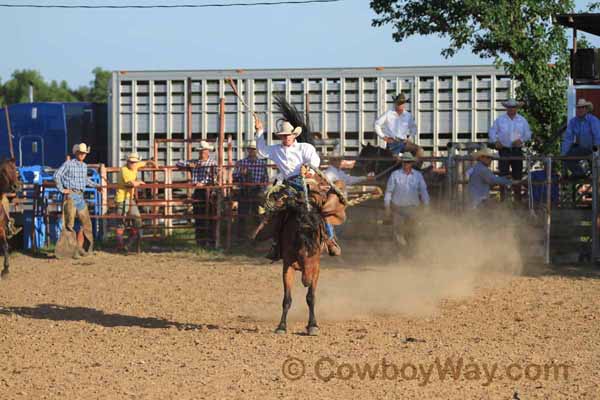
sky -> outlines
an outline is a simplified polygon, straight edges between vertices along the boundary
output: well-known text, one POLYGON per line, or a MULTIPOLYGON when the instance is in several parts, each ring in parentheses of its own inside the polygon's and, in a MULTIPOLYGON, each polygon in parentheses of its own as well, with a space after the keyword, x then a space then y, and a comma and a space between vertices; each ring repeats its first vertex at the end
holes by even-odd
MULTIPOLYGON (((369 7, 369 0, 344 0, 338 3, 257 7, 231 7, 227 8, 126 10, 0 9, 0 35, 3 39, 0 57, 0 79, 5 82, 15 69, 37 69, 48 80, 65 80, 72 86, 87 85, 92 78, 91 71, 98 66, 110 70, 217 69, 401 66, 490 64, 491 60, 484 60, 465 50, 449 60, 439 54, 448 43, 446 39, 433 36, 411 38, 401 43, 393 42, 391 27, 375 28, 370 25, 375 15, 369 7)), ((4 0, 9 4, 135 4, 214 3, 220 0, 4 0)), ((587 6, 588 0, 577 0, 576 7, 580 10, 587 6)), ((591 42, 600 48, 600 38, 594 38, 591 42)))

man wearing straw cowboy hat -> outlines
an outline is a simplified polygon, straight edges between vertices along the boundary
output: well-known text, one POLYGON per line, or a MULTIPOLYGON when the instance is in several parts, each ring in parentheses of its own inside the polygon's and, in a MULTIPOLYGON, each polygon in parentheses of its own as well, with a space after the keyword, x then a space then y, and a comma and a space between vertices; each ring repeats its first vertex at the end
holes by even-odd
POLYGON ((374 126, 375 133, 386 142, 386 148, 396 155, 407 151, 412 153, 418 158, 423 157, 423 152, 422 148, 415 144, 414 141, 417 132, 417 128, 414 119, 410 113, 405 110, 405 104, 409 101, 403 93, 399 93, 394 99, 394 109, 386 112, 377 119, 374 126))
POLYGON ((489 204, 490 190, 491 186, 496 185, 503 185, 510 186, 513 182, 508 178, 495 175, 490 168, 491 162, 496 156, 494 152, 486 147, 473 153, 472 157, 476 160, 476 164, 470 169, 468 187, 470 209, 482 208, 489 204))
POLYGON ((245 239, 248 221, 254 221, 258 214, 258 209, 261 195, 269 181, 267 166, 267 160, 258 158, 258 152, 256 146, 256 141, 250 140, 244 146, 247 156, 237 161, 233 173, 233 178, 234 182, 240 185, 238 192, 238 212, 240 216, 238 223, 238 236, 245 239))
POLYGON ((416 161, 415 157, 409 153, 405 153, 400 159, 402 162, 402 168, 393 172, 389 178, 387 184, 384 199, 386 217, 393 216, 393 225, 394 237, 397 243, 405 246, 413 235, 415 225, 421 205, 428 207, 430 200, 426 184, 422 174, 419 171, 413 170, 413 166, 416 161))
MULTIPOLYGON (((524 104, 512 98, 501 103, 506 108, 506 112, 498 117, 490 128, 488 133, 489 137, 489 142, 494 144, 495 147, 499 152, 500 157, 523 157, 523 146, 531 140, 531 131, 528 123, 526 119, 518 113, 518 109, 524 104)), ((523 160, 499 160, 500 175, 504 177, 511 177, 515 180, 521 180, 523 176, 523 160)), ((516 186, 514 188, 515 199, 519 201, 521 197, 521 192, 520 187, 516 186)))
POLYGON ((127 250, 128 246, 136 240, 139 240, 141 233, 142 222, 140 213, 135 198, 131 197, 136 188, 145 183, 137 178, 138 170, 147 166, 155 166, 154 161, 141 161, 138 153, 134 152, 127 155, 127 164, 120 168, 117 180, 118 188, 115 195, 115 207, 118 214, 132 218, 132 221, 120 220, 116 230, 117 249, 122 250, 127 250), (130 229, 130 235, 126 244, 124 241, 124 233, 126 225, 132 225, 130 229))
MULTIPOLYGON (((600 145, 600 120, 592 114, 594 104, 582 98, 576 103, 576 116, 569 121, 562 141, 561 150, 561 155, 566 156, 576 156, 580 157, 589 156, 592 152, 594 146, 600 145)), ((578 178, 584 177, 585 173, 577 160, 567 160, 564 165, 569 169, 573 177, 578 178)))
POLYGON ((78 255, 84 256, 93 250, 93 244, 94 240, 91 220, 86 202, 84 198, 84 193, 86 186, 95 187, 100 186, 88 178, 88 167, 84 161, 91 149, 84 143, 80 143, 73 146, 72 151, 75 157, 64 162, 54 175, 54 180, 59 191, 64 195, 63 204, 63 229, 73 232, 76 217, 80 220, 81 226, 78 237, 78 255))
POLYGON ((178 167, 191 171, 192 178, 191 181, 196 187, 192 195, 193 203, 193 212, 195 216, 195 237, 197 245, 207 244, 210 248, 215 242, 213 228, 214 225, 211 219, 206 219, 205 216, 210 216, 212 208, 210 199, 212 191, 210 187, 216 183, 217 177, 217 163, 210 157, 210 153, 213 149, 212 145, 206 141, 202 140, 196 150, 199 150, 200 158, 197 160, 181 161, 176 163, 178 167))
MULTIPOLYGON (((314 146, 308 143, 300 143, 295 140, 302 132, 302 127, 293 127, 289 122, 285 121, 282 123, 281 128, 275 135, 279 137, 281 143, 273 145, 267 145, 264 135, 264 131, 261 119, 255 118, 255 124, 258 156, 271 159, 276 165, 285 183, 299 190, 303 190, 300 178, 304 165, 309 165, 312 169, 317 169, 320 164, 320 158, 314 146)), ((331 233, 332 229, 328 226, 327 228, 329 235, 327 242, 328 251, 330 256, 337 256, 341 255, 341 249, 335 238, 331 233)), ((280 259, 280 248, 278 240, 274 237, 272 247, 267 257, 274 261, 280 259)))

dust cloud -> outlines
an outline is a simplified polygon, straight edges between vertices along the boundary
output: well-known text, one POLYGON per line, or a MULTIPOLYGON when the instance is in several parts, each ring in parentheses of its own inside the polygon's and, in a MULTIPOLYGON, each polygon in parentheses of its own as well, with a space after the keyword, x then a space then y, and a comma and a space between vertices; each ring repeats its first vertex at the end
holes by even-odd
POLYGON ((331 274, 323 267, 319 292, 319 314, 321 319, 334 320, 373 315, 400 314, 412 316, 429 316, 437 310, 442 299, 456 299, 472 295, 477 287, 492 285, 505 281, 507 276, 521 274, 523 265, 519 243, 519 231, 523 227, 509 213, 498 211, 493 218, 488 215, 483 219, 470 216, 450 217, 446 215, 423 215, 417 233, 418 241, 402 251, 395 251, 392 242, 388 242, 386 247, 376 247, 374 243, 364 243, 365 255, 350 258, 351 269, 342 274, 331 274))
MULTIPOLYGON (((417 240, 402 251, 391 241, 372 241, 342 240, 343 256, 335 259, 323 254, 317 294, 317 320, 322 321, 350 320, 385 315, 402 315, 414 317, 426 317, 436 313, 442 300, 463 298, 473 295, 476 288, 505 284, 510 276, 519 275, 522 271, 523 265, 519 243, 519 235, 523 235, 523 225, 510 212, 496 212, 495 218, 486 214, 484 218, 464 216, 453 217, 446 214, 426 214, 421 217, 416 234, 417 240)), ((280 317, 282 293, 280 273, 274 282, 279 291, 261 305, 249 304, 245 307, 245 315, 254 320, 274 320, 280 317)), ((289 322, 305 321, 307 317, 306 290, 300 283, 300 272, 297 272, 293 291, 293 301, 288 317, 289 322)), ((352 232, 344 232, 343 237, 352 237, 352 232)))

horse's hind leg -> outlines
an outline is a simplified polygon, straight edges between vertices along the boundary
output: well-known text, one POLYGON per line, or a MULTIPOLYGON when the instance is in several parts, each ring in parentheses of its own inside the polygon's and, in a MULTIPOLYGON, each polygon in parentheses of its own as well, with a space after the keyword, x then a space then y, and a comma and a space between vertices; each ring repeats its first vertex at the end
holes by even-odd
POLYGON ((294 275, 294 269, 289 266, 284 265, 283 270, 283 278, 284 294, 282 308, 282 314, 280 322, 275 332, 279 334, 286 333, 287 329, 287 314, 291 306, 292 300, 291 292, 293 283, 294 275))
POLYGON ((9 272, 9 248, 8 243, 6 239, 6 237, 4 237, 2 241, 2 248, 4 255, 4 267, 0 275, 3 276, 7 275, 9 272))
POLYGON ((319 274, 319 269, 317 268, 313 273, 312 280, 307 292, 306 300, 309 308, 309 319, 307 327, 307 331, 308 335, 312 336, 316 336, 319 332, 319 328, 316 321, 314 307, 315 309, 316 293, 317 285, 319 274))

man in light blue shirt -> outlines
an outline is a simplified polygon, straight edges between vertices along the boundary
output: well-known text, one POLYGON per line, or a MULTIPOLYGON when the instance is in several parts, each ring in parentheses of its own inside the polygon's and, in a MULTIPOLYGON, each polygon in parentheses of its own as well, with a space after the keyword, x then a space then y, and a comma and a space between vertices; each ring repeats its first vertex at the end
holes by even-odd
POLYGON ((428 206, 430 201, 426 183, 422 174, 418 171, 412 169, 416 159, 411 153, 405 153, 401 158, 402 163, 402 168, 393 172, 388 180, 384 200, 386 218, 393 214, 393 226, 395 241, 404 247, 413 235, 418 212, 421 205, 428 206))
MULTIPOLYGON (((561 155, 566 156, 575 156, 582 157, 589 156, 592 152, 594 146, 600 146, 600 120, 590 112, 593 110, 593 104, 585 99, 579 99, 576 106, 576 116, 569 121, 561 145, 561 155)), ((579 178, 585 177, 585 172, 580 165, 578 160, 565 161, 565 165, 574 178, 579 178)))
POLYGON ((469 202, 470 208, 476 209, 485 207, 488 203, 490 195, 490 188, 494 185, 504 185, 509 186, 513 183, 510 179, 498 176, 493 173, 489 167, 495 155, 490 149, 486 148, 473 153, 473 158, 478 161, 469 171, 469 180, 468 184, 469 202))

